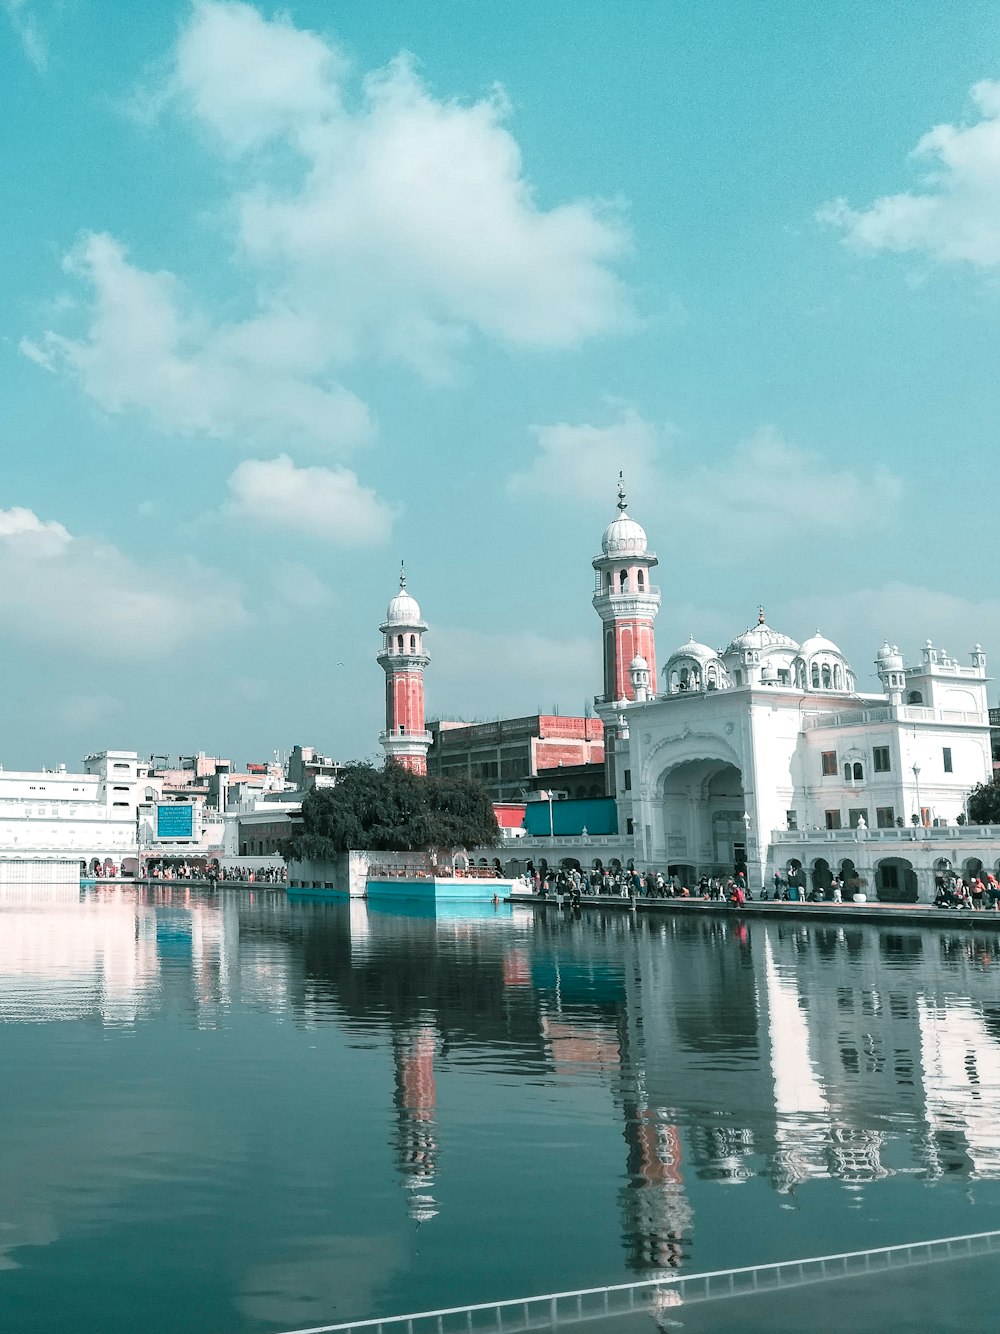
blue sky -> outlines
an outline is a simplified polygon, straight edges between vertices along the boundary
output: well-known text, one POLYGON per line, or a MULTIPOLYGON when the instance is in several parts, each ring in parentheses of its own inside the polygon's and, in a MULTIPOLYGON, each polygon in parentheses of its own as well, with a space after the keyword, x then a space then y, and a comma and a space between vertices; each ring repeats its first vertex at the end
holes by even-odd
POLYGON ((964 657, 977 639, 1000 661, 1000 605, 992 557, 1000 312, 1000 14, 991 4, 593 3, 347 3, 102 5, 93 0, 0 0, 6 262, 0 269, 0 616, 5 646, 0 759, 8 768, 68 761, 103 745, 260 758, 300 740, 344 757, 374 753, 383 699, 376 632, 402 556, 429 624, 428 711, 472 718, 555 707, 575 713, 601 686, 590 562, 613 510, 618 468, 660 559, 659 659, 688 636, 723 644, 766 607, 772 625, 801 639, 817 628, 843 645, 865 689, 884 634, 913 658, 927 637, 964 657))

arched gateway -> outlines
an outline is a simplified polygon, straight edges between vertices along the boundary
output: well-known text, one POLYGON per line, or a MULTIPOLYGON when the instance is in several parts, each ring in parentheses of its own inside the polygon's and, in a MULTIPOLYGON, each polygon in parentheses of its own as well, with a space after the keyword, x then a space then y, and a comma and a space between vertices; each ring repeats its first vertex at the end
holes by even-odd
POLYGON ((651 787, 653 795, 653 821, 652 839, 654 860, 692 868, 695 875, 730 875, 747 865, 746 801, 740 769, 731 753, 705 754, 688 758, 676 757, 677 747, 671 747, 673 758, 666 763, 651 787))

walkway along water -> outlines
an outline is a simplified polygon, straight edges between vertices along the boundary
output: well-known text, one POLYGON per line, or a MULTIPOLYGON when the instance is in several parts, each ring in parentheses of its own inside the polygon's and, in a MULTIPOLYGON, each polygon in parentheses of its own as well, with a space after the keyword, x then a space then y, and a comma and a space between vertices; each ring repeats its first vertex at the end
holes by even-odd
POLYGON ((921 1265, 995 1254, 1000 1250, 1000 1231, 990 1231, 878 1248, 681 1276, 677 1276, 401 1315, 289 1330, 283 1334, 411 1334, 471 1334, 486 1330, 512 1334, 646 1311, 654 1317, 674 1306, 782 1290, 841 1279, 858 1278, 921 1265))
MULTIPOLYGON (((725 900, 707 900, 699 898, 657 898, 586 895, 579 898, 579 907, 662 913, 700 914, 705 913, 745 917, 803 918, 826 921, 877 922, 884 924, 929 924, 953 929, 960 925, 1000 931, 1000 912, 992 910, 952 909, 923 905, 876 903, 799 902, 776 900, 748 900, 741 907, 725 900)), ((512 894, 507 901, 513 904, 556 910, 568 905, 568 897, 547 896, 526 892, 512 894)))

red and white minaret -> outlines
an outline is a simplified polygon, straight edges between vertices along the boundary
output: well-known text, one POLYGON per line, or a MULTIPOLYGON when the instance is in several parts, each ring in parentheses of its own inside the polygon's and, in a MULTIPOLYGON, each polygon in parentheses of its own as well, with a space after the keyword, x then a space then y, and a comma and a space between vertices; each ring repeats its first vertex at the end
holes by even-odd
POLYGON ((640 525, 626 514, 627 504, 623 480, 620 473, 618 493, 619 516, 606 529, 602 542, 602 554, 593 559, 596 578, 593 604, 602 620, 604 676, 603 703, 612 704, 622 700, 636 701, 637 683, 646 688, 639 692, 646 700, 655 697, 657 680, 655 654, 654 620, 660 605, 660 591, 651 584, 650 572, 658 563, 655 554, 647 550, 647 535, 640 525), (642 659, 648 675, 634 675, 632 668, 636 659, 642 659))
POLYGON ((388 760, 393 760, 415 773, 427 774, 426 754, 432 739, 425 725, 424 690, 423 672, 430 660, 423 650, 423 634, 427 629, 417 602, 406 590, 405 570, 401 567, 399 591, 388 604, 385 621, 379 628, 384 637, 384 647, 377 660, 386 673, 386 729, 380 736, 380 742, 388 760))

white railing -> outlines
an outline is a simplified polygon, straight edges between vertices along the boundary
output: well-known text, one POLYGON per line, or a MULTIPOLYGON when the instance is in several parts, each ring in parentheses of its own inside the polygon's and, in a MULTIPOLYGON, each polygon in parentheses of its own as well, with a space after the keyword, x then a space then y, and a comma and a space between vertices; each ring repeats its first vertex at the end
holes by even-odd
POLYGON ((887 722, 892 718, 892 712, 888 706, 849 711, 842 711, 830 713, 804 713, 802 721, 803 730, 841 726, 887 722))
POLYGON ((656 1279, 394 1316, 302 1328, 284 1334, 341 1334, 348 1331, 369 1331, 373 1334, 476 1334, 481 1331, 507 1334, 622 1315, 635 1310, 655 1313, 684 1304, 796 1287, 843 1278, 855 1278, 923 1264, 995 1254, 1000 1250, 1000 1231, 991 1231, 886 1247, 688 1275, 672 1275, 656 1279))
POLYGON ((911 842, 918 841, 945 842, 993 840, 1000 840, 1000 825, 958 825, 935 826, 907 825, 903 827, 858 829, 816 830, 777 830, 772 833, 773 842, 782 844, 799 843, 911 842))

